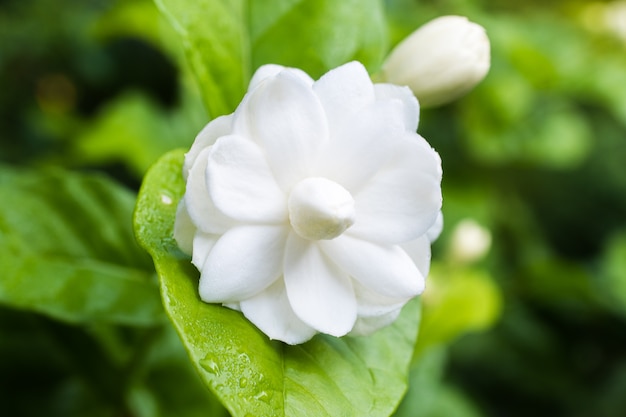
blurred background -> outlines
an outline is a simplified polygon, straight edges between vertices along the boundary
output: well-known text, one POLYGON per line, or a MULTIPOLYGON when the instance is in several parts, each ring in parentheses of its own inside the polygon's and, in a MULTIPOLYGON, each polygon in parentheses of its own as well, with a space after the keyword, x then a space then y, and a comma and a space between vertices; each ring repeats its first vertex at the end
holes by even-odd
MULTIPOLYGON (((485 81, 465 97, 447 106, 422 111, 419 131, 441 155, 444 168, 444 233, 436 242, 409 392, 396 415, 434 417, 509 416, 626 417, 626 1, 529 0, 521 3, 501 0, 387 0, 388 42, 390 48, 424 22, 443 14, 463 14, 486 28, 492 44, 492 68, 485 81)), ((0 163, 18 168, 60 167, 74 171, 103 173, 135 193, 147 168, 166 150, 188 146, 208 119, 175 35, 150 0, 0 0, 0 163)), ((117 330, 118 347, 101 341, 112 340, 99 329, 75 327, 37 314, 8 307, 0 307, 0 402, 7 415, 93 416, 210 415, 204 394, 172 332, 117 330), (128 367, 144 337, 160 339, 158 352, 149 353, 151 367, 136 374, 128 367), (147 382, 124 391, 118 382, 132 377, 147 382)))

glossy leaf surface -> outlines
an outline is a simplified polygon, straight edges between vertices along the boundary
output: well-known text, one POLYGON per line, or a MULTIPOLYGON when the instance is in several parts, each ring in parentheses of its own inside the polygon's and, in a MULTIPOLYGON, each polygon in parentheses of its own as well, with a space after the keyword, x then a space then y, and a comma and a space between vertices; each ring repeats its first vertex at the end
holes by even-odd
POLYGON ((74 174, 62 171, 30 171, 0 167, 0 264, 2 268, 0 283, 0 302, 12 307, 40 312, 62 320, 78 323, 100 321, 134 325, 150 325, 163 320, 157 288, 150 260, 135 243, 131 226, 134 197, 130 192, 103 177, 74 174))

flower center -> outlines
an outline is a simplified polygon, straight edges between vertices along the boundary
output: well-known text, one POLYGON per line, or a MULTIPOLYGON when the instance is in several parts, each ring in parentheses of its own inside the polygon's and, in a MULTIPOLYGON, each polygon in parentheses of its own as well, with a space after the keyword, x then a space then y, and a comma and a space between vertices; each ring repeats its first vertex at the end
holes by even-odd
POLYGON ((288 201, 289 220, 294 230, 302 237, 309 240, 332 239, 340 235, 348 228, 354 224, 355 217, 354 200, 348 191, 339 184, 322 177, 309 177, 296 184, 290 194, 288 201))

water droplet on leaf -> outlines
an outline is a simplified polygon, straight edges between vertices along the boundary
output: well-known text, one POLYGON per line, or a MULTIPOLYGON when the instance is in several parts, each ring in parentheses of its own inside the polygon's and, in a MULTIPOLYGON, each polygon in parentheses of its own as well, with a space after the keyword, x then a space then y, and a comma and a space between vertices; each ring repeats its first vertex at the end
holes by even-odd
POLYGON ((215 375, 220 375, 220 369, 218 364, 212 359, 205 359, 199 362, 202 368, 206 371, 215 375))
POLYGON ((260 392, 254 396, 255 399, 268 403, 269 403, 270 399, 270 398, 267 392, 266 391, 262 391, 260 392))

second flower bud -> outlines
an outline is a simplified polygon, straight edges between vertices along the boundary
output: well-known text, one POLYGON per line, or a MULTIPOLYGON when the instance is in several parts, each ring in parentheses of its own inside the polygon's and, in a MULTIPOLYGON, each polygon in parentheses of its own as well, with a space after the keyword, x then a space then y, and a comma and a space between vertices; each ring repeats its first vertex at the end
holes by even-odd
POLYGON ((444 16, 433 20, 418 29, 406 38, 392 50, 383 65, 381 75, 383 81, 396 84, 409 86, 420 102, 421 107, 433 107, 451 102, 469 91, 485 77, 490 67, 490 44, 484 28, 462 16, 444 16))

